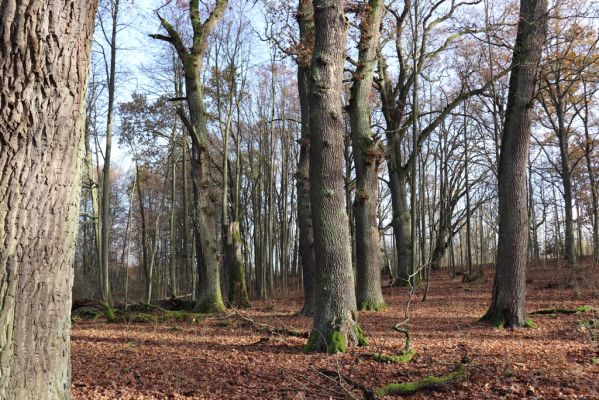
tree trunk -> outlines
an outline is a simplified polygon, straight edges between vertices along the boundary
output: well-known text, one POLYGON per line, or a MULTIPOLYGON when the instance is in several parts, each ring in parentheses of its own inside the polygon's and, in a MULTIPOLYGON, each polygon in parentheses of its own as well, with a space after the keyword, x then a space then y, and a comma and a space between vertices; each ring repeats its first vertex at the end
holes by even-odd
POLYGON ((226 250, 227 254, 225 256, 228 261, 230 274, 228 300, 231 306, 239 308, 250 308, 250 304, 246 284, 244 262, 241 251, 241 236, 239 226, 239 222, 231 222, 228 227, 226 237, 227 237, 226 250))
POLYGON ((176 299, 178 291, 176 264, 176 228, 175 224, 176 204, 176 166, 177 162, 176 155, 176 150, 177 146, 176 143, 177 123, 175 123, 172 130, 171 141, 171 176, 172 176, 171 183, 171 210, 169 223, 170 237, 169 280, 170 284, 169 287, 170 291, 169 296, 176 299))
POLYGON ((371 128, 369 97, 371 92, 377 55, 381 21, 384 10, 384 3, 378 0, 370 0, 368 6, 362 13, 361 18, 358 64, 354 73, 349 104, 349 113, 356 178, 356 191, 354 205, 357 283, 356 296, 358 309, 376 311, 385 306, 381 288, 381 269, 377 215, 378 187, 378 168, 383 156, 383 151, 378 141, 374 139, 371 128))
POLYGON ((499 181, 498 185, 499 205, 499 230, 496 269, 491 305, 484 318, 496 325, 515 328, 527 325, 525 311, 525 275, 527 258, 528 228, 526 181, 526 173, 530 140, 530 131, 533 101, 536 78, 547 28, 547 0, 521 0, 517 37, 513 55, 507 108, 499 164, 499 181))
POLYGON ((558 111, 558 124, 560 133, 558 134, 561 164, 561 169, 560 173, 562 182, 565 214, 565 254, 567 266, 572 268, 576 263, 575 241, 574 232, 573 203, 572 182, 571 178, 569 156, 569 135, 565 128, 562 113, 558 111))
POLYGON ((341 104, 343 69, 348 25, 344 12, 345 0, 314 0, 315 42, 312 57, 310 96, 310 186, 316 266, 316 307, 312 331, 305 350, 326 351, 333 353, 346 351, 348 345, 364 343, 363 336, 356 319, 356 305, 351 260, 349 223, 345 208, 343 173, 344 155, 344 131, 341 104))
POLYGON ((216 24, 222 17, 228 4, 228 0, 217 0, 207 18, 202 23, 198 0, 189 0, 189 14, 193 31, 193 43, 190 49, 186 48, 179 34, 168 21, 158 15, 162 27, 167 31, 168 36, 156 34, 149 37, 167 42, 173 45, 183 65, 187 103, 189 110, 189 119, 180 108, 179 114, 185 124, 192 139, 191 169, 195 204, 194 227, 198 274, 199 281, 195 311, 202 312, 216 312, 224 310, 220 285, 220 261, 216 227, 216 194, 211 191, 209 145, 206 112, 203 95, 203 83, 200 74, 208 44, 208 39, 216 24))
POLYGON ((407 286, 409 283, 409 271, 411 267, 410 212, 408 204, 407 189, 407 184, 408 174, 404 167, 392 166, 400 164, 389 163, 390 185, 393 217, 392 222, 394 236, 397 255, 397 268, 395 286, 407 286))
POLYGON ((599 189, 593 168, 592 157, 593 143, 593 139, 589 131, 589 98, 586 94, 587 90, 587 82, 583 79, 583 86, 585 95, 584 98, 583 108, 585 112, 582 118, 583 120, 585 136, 585 157, 587 172, 591 187, 593 232, 593 260, 594 264, 599 264, 599 189))
POLYGON ((314 244, 310 197, 309 167, 310 147, 310 125, 309 74, 310 60, 314 40, 313 11, 311 0, 301 0, 298 9, 298 22, 300 29, 300 39, 303 44, 302 52, 298 56, 298 86, 301 114, 301 125, 300 152, 296 175, 297 189, 297 214, 299 230, 299 256, 302 268, 302 277, 304 293, 304 304, 301 313, 307 316, 313 316, 315 311, 315 294, 314 287, 315 267, 314 244))
POLYGON ((94 264, 100 268, 100 263, 102 251, 101 248, 100 221, 100 212, 98 190, 98 185, 94 177, 91 148, 89 141, 89 137, 90 133, 88 127, 86 127, 85 134, 85 168, 89 187, 93 221, 94 235, 93 239, 94 245, 94 264))
POLYGON ((84 2, 74 1, 50 2, 38 0, 8 0, 0 3, 0 139, 0 238, 0 357, 0 399, 70 399, 70 317, 73 265, 79 208, 81 143, 83 98, 96 5, 96 1, 84 2))
POLYGON ((110 251, 110 231, 112 225, 110 211, 111 185, 110 172, 111 174, 111 153, 113 130, 113 120, 116 84, 116 57, 117 47, 116 38, 118 30, 118 20, 119 4, 120 0, 114 0, 111 4, 111 18, 112 22, 110 44, 110 63, 105 67, 109 71, 108 78, 108 96, 104 161, 102 177, 101 208, 100 206, 101 220, 101 236, 100 281, 101 297, 104 302, 111 305, 113 300, 110 285, 109 261, 110 251))

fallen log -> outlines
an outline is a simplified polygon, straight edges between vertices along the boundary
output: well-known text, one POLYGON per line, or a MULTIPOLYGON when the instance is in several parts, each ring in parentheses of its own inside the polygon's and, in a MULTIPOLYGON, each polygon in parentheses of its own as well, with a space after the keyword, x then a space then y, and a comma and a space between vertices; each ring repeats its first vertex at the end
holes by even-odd
POLYGON ((592 311, 598 311, 599 313, 599 308, 588 305, 583 305, 572 309, 556 307, 539 309, 529 314, 538 314, 542 315, 553 314, 571 314, 582 313, 592 311))
POLYGON ((392 383, 384 386, 376 390, 376 394, 381 397, 389 395, 410 395, 422 390, 433 390, 459 381, 465 378, 468 364, 460 363, 456 369, 448 374, 441 376, 428 376, 420 380, 401 383, 392 383))

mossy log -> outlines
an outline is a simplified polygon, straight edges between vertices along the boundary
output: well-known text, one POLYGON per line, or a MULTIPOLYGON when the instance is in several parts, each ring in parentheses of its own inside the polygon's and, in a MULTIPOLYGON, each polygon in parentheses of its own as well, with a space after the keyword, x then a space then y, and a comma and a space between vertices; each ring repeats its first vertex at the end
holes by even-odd
POLYGON ((83 309, 93 309, 99 311, 93 318, 95 321, 98 317, 103 314, 107 321, 112 322, 115 320, 115 315, 114 310, 108 303, 94 299, 73 299, 72 304, 71 311, 72 315, 83 309))
POLYGON ((95 320, 102 316, 109 322, 126 323, 163 323, 171 321, 177 321, 191 323, 196 323, 202 320, 206 316, 203 314, 195 313, 183 310, 172 311, 153 304, 136 304, 126 308, 112 308, 104 302, 93 299, 74 299, 72 307, 72 314, 83 309, 91 309, 99 311, 93 318, 95 320))
POLYGON ((588 305, 584 305, 572 309, 568 308, 563 308, 557 307, 540 309, 533 312, 531 314, 535 315, 539 314, 543 315, 552 314, 571 314, 582 313, 592 311, 599 311, 599 308, 588 305))
POLYGON ((381 397, 389 395, 410 395, 422 390, 433 390, 441 387, 445 385, 452 384, 465 378, 467 365, 462 363, 452 372, 446 375, 440 376, 428 376, 420 380, 416 381, 400 383, 394 383, 386 385, 376 390, 376 394, 381 397))
POLYGON ((115 312, 115 318, 114 322, 137 323, 163 323, 175 321, 189 323, 198 323, 204 319, 206 315, 204 314, 185 311, 169 311, 169 310, 149 312, 141 312, 117 309, 115 312))
POLYGON ((387 363, 406 363, 412 360, 416 352, 412 349, 406 351, 404 350, 398 354, 394 355, 389 355, 378 353, 373 354, 373 359, 378 362, 387 363))

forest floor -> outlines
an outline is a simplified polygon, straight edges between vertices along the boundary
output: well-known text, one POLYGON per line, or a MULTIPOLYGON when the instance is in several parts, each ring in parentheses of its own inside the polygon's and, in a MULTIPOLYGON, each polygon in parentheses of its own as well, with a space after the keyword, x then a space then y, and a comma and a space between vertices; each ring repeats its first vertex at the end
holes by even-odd
MULTIPOLYGON (((389 308, 380 312, 362 312, 359 317, 370 343, 368 347, 351 348, 347 353, 333 356, 301 353, 306 339, 287 336, 269 335, 254 329, 240 318, 221 316, 207 317, 195 323, 125 324, 84 321, 74 322, 72 334, 72 392, 74 399, 348 399, 362 399, 362 391, 352 389, 349 383, 340 386, 336 379, 320 374, 322 369, 333 370, 374 390, 387 384, 417 380, 427 376, 448 374, 459 363, 465 351, 470 362, 465 379, 406 397, 415 399, 599 399, 599 346, 590 329, 584 327, 584 320, 599 319, 598 312, 567 314, 533 315, 538 329, 503 330, 476 322, 486 310, 490 299, 493 271, 485 270, 484 279, 470 283, 462 283, 462 276, 451 278, 446 270, 432 273, 428 301, 421 302, 422 288, 412 297, 409 325, 416 354, 410 363, 384 364, 375 362, 368 356, 375 352, 397 353, 404 346, 404 338, 390 327, 403 319, 408 292, 401 288, 383 288, 389 308)), ((572 271, 549 265, 537 265, 529 270, 527 282, 527 311, 550 307, 575 308, 582 305, 599 306, 599 268, 588 266, 572 271)), ((293 327, 308 332, 312 319, 295 315, 301 307, 301 298, 254 302, 251 310, 242 312, 244 316, 277 327, 293 327)))

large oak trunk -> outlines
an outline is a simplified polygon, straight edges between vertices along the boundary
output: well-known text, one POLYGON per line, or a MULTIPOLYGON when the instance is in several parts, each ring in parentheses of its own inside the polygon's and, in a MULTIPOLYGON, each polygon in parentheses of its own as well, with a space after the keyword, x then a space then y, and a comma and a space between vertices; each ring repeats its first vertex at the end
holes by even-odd
POLYGON ((356 321, 356 307, 351 260, 349 222, 345 207, 343 172, 344 158, 344 134, 341 104, 343 70, 347 32, 347 22, 344 12, 345 0, 314 0, 315 42, 312 57, 310 96, 310 190, 316 263, 316 307, 313 327, 306 350, 326 351, 333 353, 346 350, 348 344, 357 343, 359 328, 356 321))
POLYGON ((0 3, 0 223, 0 365, 0 399, 68 399, 70 395, 70 317, 73 262, 79 207, 82 105, 96 5, 95 1, 84 2, 72 0, 57 2, 41 0, 8 0, 0 3))
POLYGON ((507 327, 520 327, 526 325, 525 304, 525 276, 527 257, 528 229, 527 194, 527 182, 526 173, 530 141, 530 132, 532 108, 536 78, 547 27, 547 0, 521 0, 518 30, 513 57, 505 124, 502 138, 498 180, 499 210, 499 230, 496 271, 491 305, 484 318, 489 320, 495 324, 507 327))

